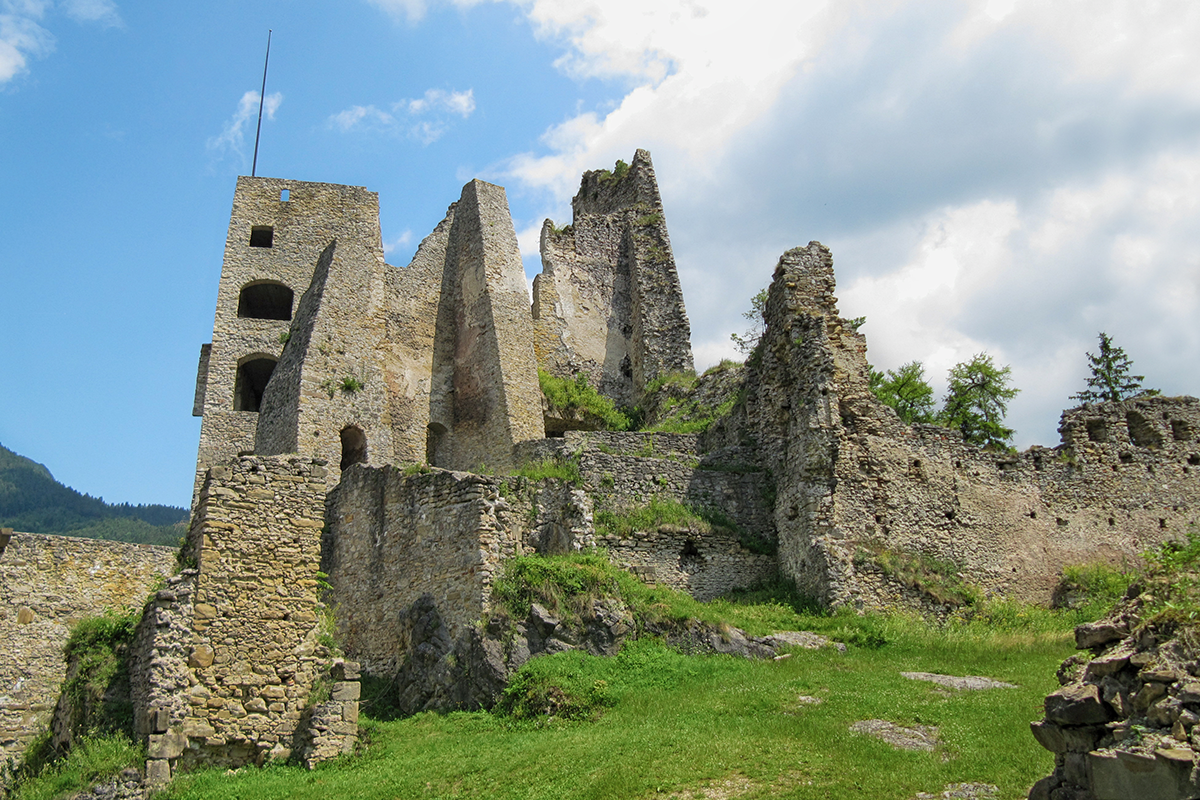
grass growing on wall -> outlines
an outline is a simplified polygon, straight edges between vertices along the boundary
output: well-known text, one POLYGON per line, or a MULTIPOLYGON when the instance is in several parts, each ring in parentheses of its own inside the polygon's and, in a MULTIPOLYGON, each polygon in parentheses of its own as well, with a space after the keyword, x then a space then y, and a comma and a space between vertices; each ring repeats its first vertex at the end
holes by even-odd
POLYGON ((626 414, 616 408, 610 399, 602 395, 588 383, 587 376, 581 373, 572 380, 556 377, 539 368, 538 374, 541 391, 552 408, 560 412, 590 416, 602 422, 604 429, 615 431, 625 431, 631 427, 631 420, 626 414))
POLYGON ((523 465, 513 472, 514 475, 536 482, 548 479, 559 480, 576 485, 582 485, 579 462, 578 458, 566 458, 552 457, 523 465))

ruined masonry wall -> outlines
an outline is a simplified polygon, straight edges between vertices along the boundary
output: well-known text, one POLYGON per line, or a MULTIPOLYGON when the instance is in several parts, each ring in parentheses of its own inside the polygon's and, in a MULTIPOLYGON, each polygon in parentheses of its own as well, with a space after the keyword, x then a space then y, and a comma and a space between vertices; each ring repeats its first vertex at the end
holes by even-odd
POLYGON ((650 153, 638 149, 627 172, 619 178, 605 170, 586 172, 573 202, 573 223, 558 230, 547 219, 541 234, 542 273, 533 279, 533 343, 539 366, 558 377, 569 378, 578 373, 586 374, 593 386, 622 406, 638 402, 643 386, 660 375, 692 369, 690 331, 650 153))
POLYGON ((326 471, 321 462, 296 458, 241 457, 228 466, 211 468, 201 493, 187 544, 197 566, 158 594, 147 607, 139 633, 139 648, 132 672, 136 721, 149 738, 147 776, 162 781, 175 769, 201 763, 235 766, 294 755, 308 760, 316 740, 328 752, 352 748, 357 733, 358 687, 354 665, 337 665, 317 638, 321 630, 318 582, 326 471), (332 680, 331 700, 338 708, 313 707, 310 696, 319 680, 332 680))
POLYGON ((865 339, 838 317, 831 256, 816 242, 783 255, 768 295, 766 334, 751 364, 746 404, 748 432, 756 441, 764 464, 778 477, 775 521, 779 534, 781 571, 807 592, 829 604, 878 607, 921 604, 919 598, 884 573, 876 556, 883 550, 929 556, 954 564, 967 580, 993 592, 1029 601, 1048 602, 1063 566, 1094 561, 1129 562, 1150 545, 1182 533, 1200 517, 1200 402, 1193 398, 1149 398, 1088 406, 1064 412, 1060 448, 1034 447, 1018 455, 966 445, 956 431, 932 425, 907 426, 869 391, 865 339))
POLYGON ((40 534, 6 532, 0 533, 0 748, 0 757, 18 757, 34 734, 43 729, 53 711, 66 670, 62 651, 71 625, 84 618, 103 614, 105 610, 122 611, 141 601, 159 581, 165 580, 176 569, 176 552, 174 548, 40 534))
POLYGON ((699 509, 718 511, 728 516, 743 530, 765 541, 774 541, 775 535, 770 513, 770 481, 764 472, 726 471, 723 464, 702 460, 698 445, 699 434, 567 432, 567 449, 579 449, 580 467, 587 491, 593 497, 598 508, 616 511, 645 505, 655 498, 675 501, 699 509))
POLYGON ((407 476, 393 467, 371 468, 361 466, 348 470, 341 486, 330 496, 324 563, 333 587, 330 602, 336 610, 338 641, 371 675, 394 676, 405 653, 397 622, 423 595, 430 595, 440 612, 450 641, 456 641, 489 610, 490 589, 502 560, 524 553, 521 525, 508 512, 508 504, 501 495, 500 479, 442 470, 407 476))
POLYGON ((772 580, 778 573, 775 556, 753 553, 742 547, 736 536, 722 531, 703 533, 675 527, 665 527, 652 531, 640 531, 624 538, 613 535, 596 537, 596 545, 607 549, 614 562, 627 568, 643 581, 651 585, 661 585, 685 592, 702 601, 710 600, 737 588, 749 588, 772 580))
POLYGON ((519 442, 544 437, 541 403, 524 272, 504 188, 476 180, 466 184, 457 205, 447 244, 446 285, 453 282, 453 294, 443 290, 443 309, 454 313, 440 313, 438 337, 444 344, 435 349, 434 373, 452 373, 452 398, 438 397, 440 416, 430 417, 442 433, 432 463, 445 468, 479 470, 481 465, 505 471, 514 465, 513 447, 519 442), (453 303, 451 310, 444 307, 447 300, 453 303), (445 346, 452 339, 452 352, 445 346), (452 322, 452 332, 445 327, 452 322))

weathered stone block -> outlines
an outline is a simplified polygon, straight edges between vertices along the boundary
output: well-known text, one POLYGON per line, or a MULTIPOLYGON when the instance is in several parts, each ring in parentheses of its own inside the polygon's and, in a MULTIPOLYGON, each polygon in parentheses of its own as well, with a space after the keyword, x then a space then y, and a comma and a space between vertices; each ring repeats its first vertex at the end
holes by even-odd
POLYGON ((357 701, 360 696, 361 686, 359 682, 355 681, 342 681, 334 684, 332 688, 331 699, 335 701, 357 701))
POLYGON ((146 762, 146 783, 151 786, 162 786, 169 782, 171 777, 171 769, 168 761, 161 759, 151 759, 146 762))
POLYGON ((212 665, 215 657, 215 651, 211 646, 202 644, 193 648, 188 663, 191 668, 206 668, 212 665))
POLYGON ((1160 757, 1120 751, 1094 751, 1087 756, 1091 788, 1098 800, 1129 800, 1133 798, 1153 798, 1157 800, 1185 800, 1196 797, 1196 791, 1190 780, 1193 763, 1191 758, 1177 758, 1173 751, 1159 751, 1160 757))
POLYGON ((152 759, 174 759, 181 755, 187 742, 187 737, 181 734, 169 734, 152 734, 149 738, 147 754, 152 759))
POLYGON ((1045 697, 1045 707, 1046 717, 1049 721, 1066 726, 1091 725, 1105 723, 1114 717, 1111 710, 1103 703, 1099 695, 1098 687, 1090 684, 1072 684, 1045 697))

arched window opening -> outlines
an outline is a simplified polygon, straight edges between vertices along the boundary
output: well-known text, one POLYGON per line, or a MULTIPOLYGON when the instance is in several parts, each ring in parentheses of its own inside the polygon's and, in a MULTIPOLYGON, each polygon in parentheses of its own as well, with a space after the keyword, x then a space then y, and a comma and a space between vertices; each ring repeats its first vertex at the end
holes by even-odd
POLYGON ((367 463, 367 443, 365 435, 361 429, 356 426, 348 426, 340 432, 342 453, 340 465, 340 469, 345 470, 354 463, 367 463))
POLYGON ((275 282, 256 282, 243 287, 240 293, 237 316, 243 318, 278 320, 291 320, 294 292, 284 284, 275 282))
POLYGON ((250 359, 239 365, 235 382, 234 397, 234 410, 256 412, 260 410, 263 395, 277 362, 274 358, 260 356, 250 359))

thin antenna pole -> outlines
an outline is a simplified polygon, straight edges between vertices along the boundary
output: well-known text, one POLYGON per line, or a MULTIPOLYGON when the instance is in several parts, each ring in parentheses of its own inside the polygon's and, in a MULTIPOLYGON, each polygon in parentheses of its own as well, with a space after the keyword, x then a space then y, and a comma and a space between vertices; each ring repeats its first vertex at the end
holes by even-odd
POLYGON ((268 39, 262 84, 260 92, 260 105, 257 124, 254 154, 252 166, 252 177, 256 176, 256 168, 262 117, 265 94, 265 87, 267 75, 267 69, 269 62, 269 55, 272 30, 268 30, 268 39))

